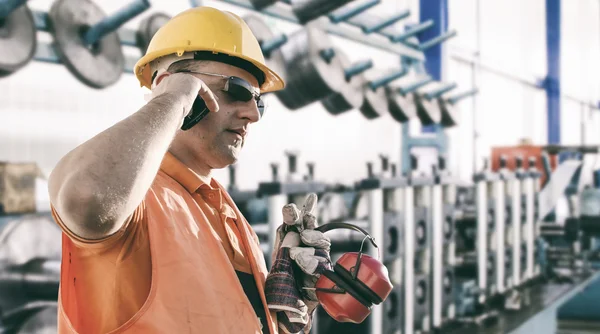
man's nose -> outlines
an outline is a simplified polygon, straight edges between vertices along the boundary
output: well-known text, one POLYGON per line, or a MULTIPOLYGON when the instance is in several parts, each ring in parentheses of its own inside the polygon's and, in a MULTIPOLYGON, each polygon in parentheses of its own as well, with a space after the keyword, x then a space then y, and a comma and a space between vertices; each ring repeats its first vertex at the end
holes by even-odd
POLYGON ((243 107, 239 109, 238 113, 240 118, 244 118, 249 120, 252 122, 257 122, 260 120, 261 116, 256 103, 253 99, 252 101, 247 102, 243 107))

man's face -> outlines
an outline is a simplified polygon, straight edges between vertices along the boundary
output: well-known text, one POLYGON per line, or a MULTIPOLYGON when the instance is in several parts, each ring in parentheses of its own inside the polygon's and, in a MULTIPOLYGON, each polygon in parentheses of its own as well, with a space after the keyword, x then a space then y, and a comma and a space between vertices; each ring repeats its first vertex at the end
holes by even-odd
MULTIPOLYGON (((173 145, 176 145, 187 154, 193 155, 196 160, 206 164, 211 168, 216 169, 223 168, 236 162, 249 132, 249 125, 261 119, 255 100, 251 99, 247 102, 234 100, 223 90, 227 79, 218 77, 199 74, 190 74, 199 78, 207 84, 217 99, 219 109, 218 113, 210 112, 203 120, 187 131, 179 131, 174 140, 173 145)), ((255 77, 242 69, 226 64, 210 61, 205 61, 196 66, 191 70, 239 77, 247 81, 258 91, 258 83, 255 77)))

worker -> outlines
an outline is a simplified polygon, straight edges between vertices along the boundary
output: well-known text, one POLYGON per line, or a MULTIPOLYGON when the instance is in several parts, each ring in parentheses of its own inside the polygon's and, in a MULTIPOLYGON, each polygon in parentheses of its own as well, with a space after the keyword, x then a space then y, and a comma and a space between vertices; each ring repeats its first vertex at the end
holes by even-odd
MULTIPOLYGON (((135 65, 134 72, 141 85, 149 89, 148 100, 140 109, 75 148, 60 159, 49 177, 49 192, 54 219, 63 230, 58 322, 59 333, 211 333, 307 333, 310 329, 317 304, 314 285, 319 274, 315 269, 329 266, 329 239, 309 226, 301 236, 284 224, 306 221, 315 226, 314 209, 317 200, 309 195, 305 208, 288 205, 284 208, 274 247, 275 259, 284 248, 300 268, 291 279, 302 286, 293 305, 278 305, 277 295, 269 305, 265 291, 269 274, 257 236, 224 188, 212 176, 212 170, 226 167, 237 161, 253 123, 258 122, 264 114, 263 93, 284 89, 284 79, 266 66, 259 43, 243 20, 235 14, 209 7, 196 7, 177 14, 153 36, 145 54, 135 65)), ((278 286, 271 284, 276 295, 278 286)))

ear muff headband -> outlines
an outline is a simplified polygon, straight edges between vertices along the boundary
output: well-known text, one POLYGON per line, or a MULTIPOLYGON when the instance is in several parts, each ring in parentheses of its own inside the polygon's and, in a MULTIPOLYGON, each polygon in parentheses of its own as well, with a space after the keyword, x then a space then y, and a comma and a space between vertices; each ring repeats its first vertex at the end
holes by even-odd
POLYGON ((372 304, 367 299, 362 297, 352 286, 348 284, 335 273, 327 270, 323 272, 323 275, 332 281, 339 288, 348 293, 357 300, 363 305, 368 308, 372 308, 372 304))

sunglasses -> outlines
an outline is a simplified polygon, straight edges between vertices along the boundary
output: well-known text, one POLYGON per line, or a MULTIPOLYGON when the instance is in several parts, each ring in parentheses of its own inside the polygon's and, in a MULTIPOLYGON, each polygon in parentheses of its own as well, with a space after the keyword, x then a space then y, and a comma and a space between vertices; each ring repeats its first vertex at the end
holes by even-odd
MULTIPOLYGON (((226 93, 233 101, 247 102, 253 100, 255 101, 261 118, 264 114, 266 107, 261 94, 247 81, 241 78, 233 76, 228 76, 220 74, 195 71, 185 70, 180 70, 175 73, 189 73, 220 77, 227 80, 222 91, 226 93)), ((192 106, 192 110, 189 115, 185 117, 182 130, 187 130, 195 125, 207 115, 209 111, 205 103, 199 95, 192 106)))

